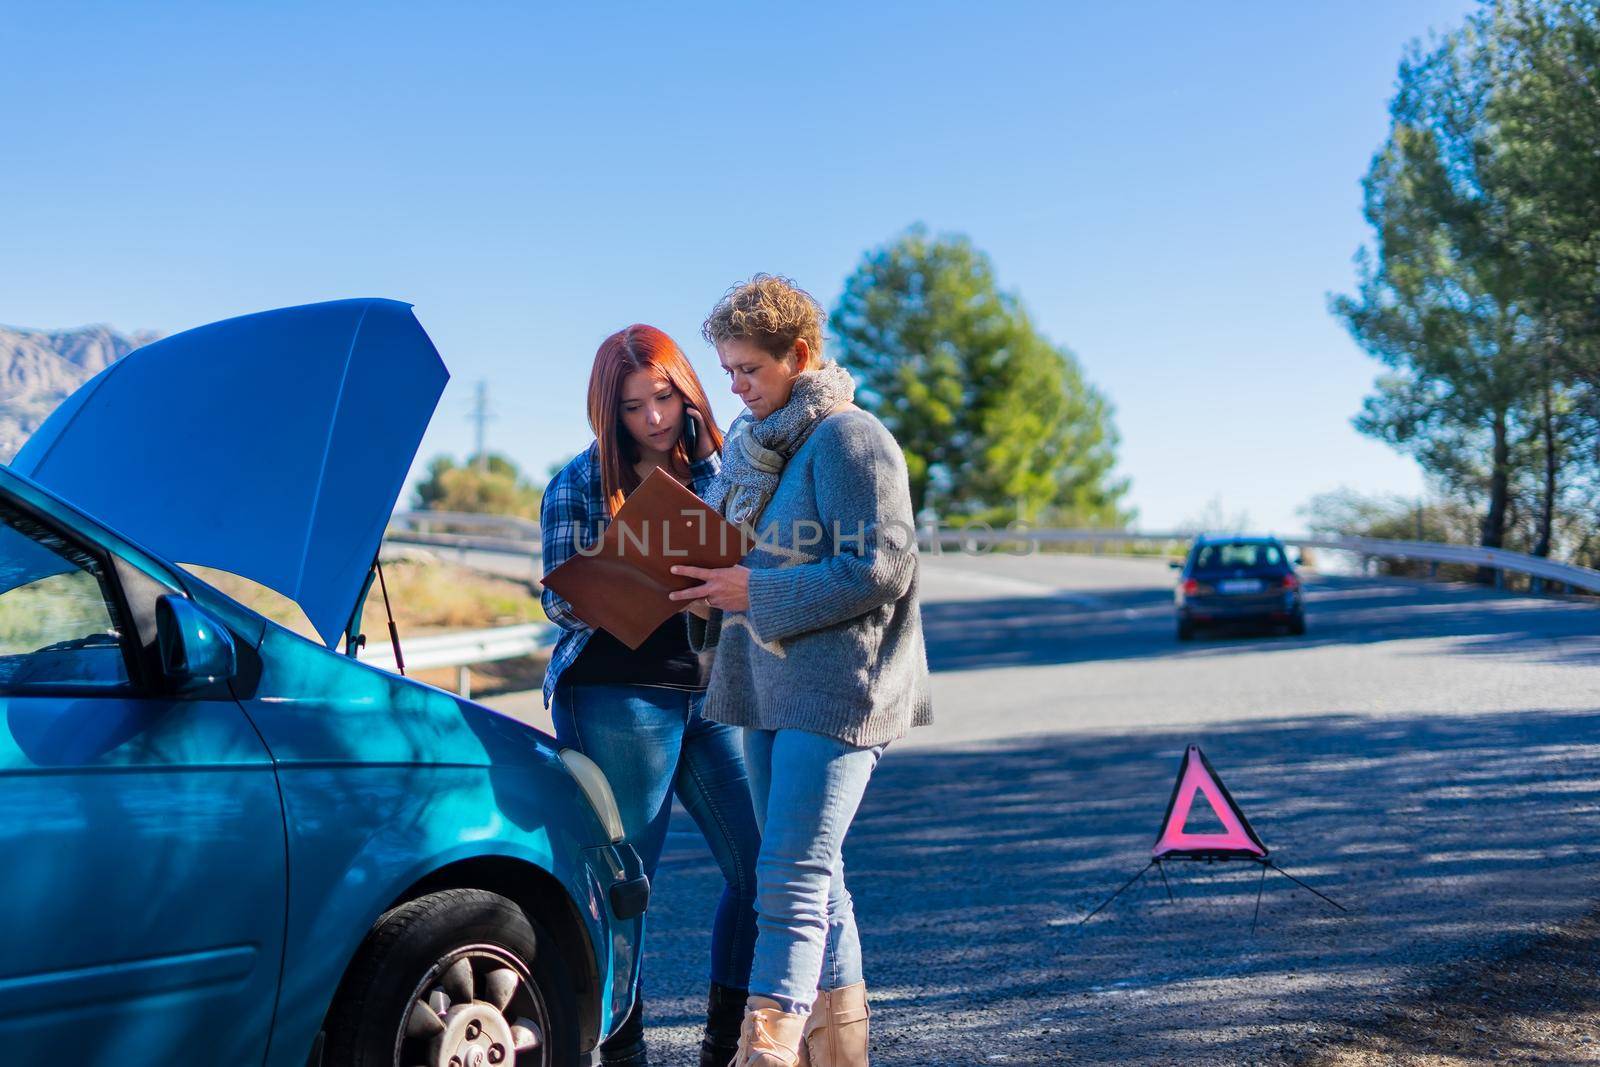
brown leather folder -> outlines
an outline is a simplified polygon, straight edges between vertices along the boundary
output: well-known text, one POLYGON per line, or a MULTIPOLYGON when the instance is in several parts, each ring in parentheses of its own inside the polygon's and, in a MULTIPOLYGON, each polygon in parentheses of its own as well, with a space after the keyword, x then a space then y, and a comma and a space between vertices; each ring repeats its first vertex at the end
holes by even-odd
POLYGON ((663 623, 687 605, 669 599, 667 593, 699 584, 698 580, 671 574, 670 568, 678 564, 718 569, 735 565, 746 555, 754 541, 664 470, 657 467, 626 500, 596 546, 580 545, 580 552, 546 575, 542 583, 568 601, 574 613, 588 625, 605 630, 633 650, 663 623))

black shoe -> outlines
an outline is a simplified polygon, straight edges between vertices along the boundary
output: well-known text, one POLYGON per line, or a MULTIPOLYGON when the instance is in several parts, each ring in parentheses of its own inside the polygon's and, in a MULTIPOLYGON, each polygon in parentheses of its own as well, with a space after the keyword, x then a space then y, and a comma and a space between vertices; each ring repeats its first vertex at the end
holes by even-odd
POLYGON ((713 983, 709 991, 706 1026, 700 1053, 699 1067, 729 1067, 736 1053, 748 994, 747 990, 732 988, 713 983))
POLYGON ((601 1045, 602 1063, 605 1067, 648 1067, 648 1061, 642 1012, 642 996, 636 1000, 632 1010, 619 1029, 601 1045))

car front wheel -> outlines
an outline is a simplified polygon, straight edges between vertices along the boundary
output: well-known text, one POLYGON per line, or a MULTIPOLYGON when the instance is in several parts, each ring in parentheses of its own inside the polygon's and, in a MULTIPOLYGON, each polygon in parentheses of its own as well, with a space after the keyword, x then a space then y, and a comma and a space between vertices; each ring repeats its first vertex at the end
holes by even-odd
POLYGON ((470 888, 433 893, 390 910, 373 925, 340 989, 326 1027, 326 1067, 565 1067, 578 1062, 576 997, 570 976, 551 950, 551 942, 515 903, 494 893, 470 888))

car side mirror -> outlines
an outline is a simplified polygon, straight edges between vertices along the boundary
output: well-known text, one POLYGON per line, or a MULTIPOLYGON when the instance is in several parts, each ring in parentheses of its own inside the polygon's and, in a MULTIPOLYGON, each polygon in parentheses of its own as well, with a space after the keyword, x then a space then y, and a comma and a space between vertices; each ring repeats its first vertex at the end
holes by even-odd
POLYGON ((156 606, 157 641, 163 675, 172 691, 181 693, 193 691, 233 677, 238 666, 232 635, 223 626, 181 594, 170 593, 159 597, 156 606))

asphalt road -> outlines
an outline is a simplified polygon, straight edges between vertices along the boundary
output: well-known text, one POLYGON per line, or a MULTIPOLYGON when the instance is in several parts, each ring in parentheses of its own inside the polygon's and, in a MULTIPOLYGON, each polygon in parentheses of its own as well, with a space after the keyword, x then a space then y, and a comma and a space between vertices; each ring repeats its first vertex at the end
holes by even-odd
MULTIPOLYGON (((1454 963, 1505 953, 1590 908, 1600 891, 1600 608, 1574 601, 1508 596, 1468 586, 1332 577, 1308 581, 1309 632, 1305 637, 1229 634, 1180 645, 1173 636, 1169 572, 1161 563, 1108 557, 925 557, 925 614, 938 722, 891 748, 873 782, 845 852, 862 931, 874 1019, 874 1064, 1268 1063, 1420 995, 1454 963), (1201 744, 1276 859, 1350 909, 1342 915, 1275 874, 1266 883, 1258 930, 1250 930, 1260 870, 1252 865, 1195 865, 1171 871, 1175 904, 1150 877, 1085 926, 1078 920, 1145 863, 1185 744, 1201 744)), ((703 1007, 707 930, 719 879, 693 824, 679 812, 656 885, 646 960, 653 1063, 690 1064, 703 1007)), ((506 708, 539 722, 535 699, 506 698, 506 708)))

